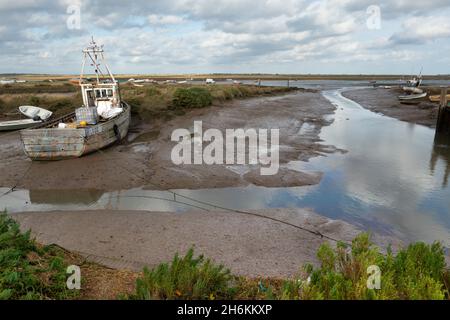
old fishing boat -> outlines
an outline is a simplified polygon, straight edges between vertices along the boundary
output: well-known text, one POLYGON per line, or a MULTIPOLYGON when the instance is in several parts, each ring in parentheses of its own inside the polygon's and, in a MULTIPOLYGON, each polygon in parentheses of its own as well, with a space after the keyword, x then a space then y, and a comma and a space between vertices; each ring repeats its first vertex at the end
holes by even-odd
POLYGON ((59 118, 20 132, 24 150, 27 156, 34 160, 57 160, 80 157, 108 146, 122 139, 127 135, 130 121, 130 108, 128 104, 121 100, 119 86, 105 61, 103 46, 98 46, 93 39, 89 46, 83 50, 83 63, 79 83, 83 100, 83 106, 71 113, 59 118), (86 61, 93 67, 96 75, 96 81, 92 82, 85 81, 83 77, 86 61))

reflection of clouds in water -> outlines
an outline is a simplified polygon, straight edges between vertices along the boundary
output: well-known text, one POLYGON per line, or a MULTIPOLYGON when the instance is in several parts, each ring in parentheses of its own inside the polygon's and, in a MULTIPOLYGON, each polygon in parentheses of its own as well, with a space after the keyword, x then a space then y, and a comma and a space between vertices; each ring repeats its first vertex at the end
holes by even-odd
POLYGON ((422 241, 428 242, 430 243, 434 241, 439 240, 443 242, 444 246, 450 247, 450 238, 448 229, 439 222, 434 215, 433 212, 428 211, 416 212, 410 212, 407 214, 399 214, 383 211, 385 212, 377 212, 377 219, 388 225, 394 225, 399 232, 406 235, 412 241, 420 239, 422 241))
POLYGON ((449 188, 442 189, 441 177, 445 174, 446 163, 436 162, 434 174, 430 174, 429 163, 433 147, 433 130, 422 126, 413 125, 377 115, 365 110, 361 110, 362 116, 355 114, 354 103, 347 104, 347 100, 337 96, 328 95, 329 99, 347 106, 344 110, 337 109, 337 118, 353 117, 352 121, 342 122, 337 121, 334 125, 324 128, 322 136, 329 144, 332 140, 337 146, 351 150, 339 163, 338 168, 344 175, 340 181, 347 194, 375 208, 385 207, 389 213, 375 217, 384 219, 388 224, 396 226, 409 235, 416 235, 420 239, 449 239, 448 230, 440 226, 443 217, 435 214, 431 211, 421 207, 421 203, 431 195, 449 198, 449 188))

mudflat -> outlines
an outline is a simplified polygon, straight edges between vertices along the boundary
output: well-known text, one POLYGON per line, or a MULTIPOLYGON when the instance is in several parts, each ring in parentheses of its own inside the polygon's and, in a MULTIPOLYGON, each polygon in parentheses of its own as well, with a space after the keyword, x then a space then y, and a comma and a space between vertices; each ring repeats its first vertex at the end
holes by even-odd
POLYGON ((80 158, 62 161, 32 162, 23 154, 19 133, 8 133, 0 135, 0 186, 36 190, 57 190, 94 189, 106 191, 129 189, 135 187, 144 187, 150 189, 160 189, 181 188, 190 189, 244 186, 250 183, 275 187, 309 185, 318 183, 321 177, 320 173, 312 174, 293 171, 282 167, 292 160, 307 160, 312 157, 336 151, 334 147, 322 145, 318 135, 322 127, 332 122, 323 117, 334 113, 334 107, 318 92, 300 92, 283 96, 237 100, 203 109, 194 110, 167 122, 157 121, 146 123, 136 123, 131 128, 128 137, 121 143, 80 158), (215 128, 220 130, 244 128, 280 129, 280 160, 281 168, 277 175, 260 178, 255 172, 259 166, 195 165, 176 165, 171 162, 171 150, 176 143, 170 140, 172 131, 178 128, 192 128, 194 121, 202 120, 204 129, 215 128))
POLYGON ((367 89, 363 89, 349 90, 342 93, 343 96, 352 100, 358 103, 365 108, 378 113, 404 121, 423 125, 434 128, 436 125, 438 109, 438 104, 432 103, 426 98, 422 99, 416 104, 401 104, 398 98, 399 95, 404 95, 404 92, 399 88, 386 89, 382 88, 369 88, 367 89))
MULTIPOLYGON (((251 211, 264 216, 281 220, 302 227, 298 228, 272 220, 250 215, 233 212, 208 212, 194 211, 181 213, 133 211, 70 211, 15 213, 11 216, 19 221, 23 230, 31 229, 33 234, 39 242, 46 244, 55 243, 73 252, 77 252, 91 260, 113 268, 139 270, 146 266, 152 267, 160 263, 170 261, 175 253, 184 254, 190 247, 194 247, 196 253, 201 254, 223 264, 236 274, 253 277, 261 276, 270 277, 288 277, 296 275, 305 263, 317 264, 316 251, 322 242, 329 241, 332 246, 336 243, 300 228, 305 228, 349 243, 361 230, 354 226, 342 221, 325 218, 307 209, 270 209, 251 211)), ((384 247, 391 243, 395 249, 400 245, 399 241, 389 237, 374 235, 374 241, 384 247)))

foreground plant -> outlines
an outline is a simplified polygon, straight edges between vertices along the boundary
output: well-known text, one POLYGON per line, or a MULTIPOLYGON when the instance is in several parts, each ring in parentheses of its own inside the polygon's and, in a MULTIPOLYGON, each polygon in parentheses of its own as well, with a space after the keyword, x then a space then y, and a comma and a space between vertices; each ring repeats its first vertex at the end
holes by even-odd
POLYGON ((446 267, 443 246, 436 242, 431 245, 420 243, 411 244, 405 249, 400 250, 396 255, 389 248, 386 254, 381 253, 380 249, 371 243, 368 234, 361 234, 352 242, 351 249, 340 242, 334 250, 329 244, 323 244, 318 251, 317 255, 321 265, 320 268, 315 269, 311 264, 304 267, 305 274, 295 281, 285 281, 280 293, 271 293, 272 297, 284 299, 337 299, 341 300, 356 299, 413 299, 436 300, 449 299, 450 274, 446 267), (380 271, 380 289, 369 289, 368 282, 371 273, 366 272, 370 266, 377 266, 380 271))
POLYGON ((170 264, 164 263, 151 270, 145 268, 142 277, 136 281, 136 294, 129 298, 134 299, 222 299, 229 298, 234 294, 234 290, 229 283, 234 279, 229 270, 220 265, 216 265, 210 259, 205 259, 202 255, 196 258, 194 256, 194 250, 191 248, 184 257, 180 258, 177 253, 170 264))
POLYGON ((66 287, 66 271, 64 261, 62 256, 55 248, 46 246, 42 247, 38 246, 30 237, 30 231, 24 233, 20 232, 18 224, 5 214, 0 214, 0 299, 64 299, 74 297, 75 293, 70 291, 66 287))

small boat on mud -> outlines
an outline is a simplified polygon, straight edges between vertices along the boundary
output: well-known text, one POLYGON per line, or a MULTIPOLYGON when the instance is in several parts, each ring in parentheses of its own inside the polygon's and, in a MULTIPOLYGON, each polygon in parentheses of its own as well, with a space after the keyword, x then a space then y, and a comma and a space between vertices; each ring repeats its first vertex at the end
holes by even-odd
POLYGON ((402 90, 407 93, 416 94, 422 94, 424 91, 421 89, 417 87, 403 87, 402 90))
POLYGON ((52 115, 52 112, 45 109, 33 106, 21 106, 20 105, 19 110, 22 114, 31 119, 47 121, 52 115))
POLYGON ((79 83, 83 100, 83 106, 71 113, 59 118, 20 132, 24 150, 27 156, 34 160, 59 160, 79 157, 108 146, 122 139, 127 135, 130 121, 130 106, 121 100, 119 89, 119 84, 115 79, 105 61, 103 46, 99 46, 92 40, 91 44, 83 51, 84 57, 82 70, 79 83), (90 83, 83 79, 84 68, 87 61, 93 66, 96 76, 96 82, 90 83), (104 71, 100 64, 104 64, 104 71))
POLYGON ((423 93, 418 94, 402 95, 397 98, 400 100, 406 101, 409 100, 414 100, 423 98, 427 96, 427 93, 425 92, 423 93))
POLYGON ((19 130, 32 127, 42 123, 42 121, 40 120, 26 119, 20 119, 22 120, 18 120, 4 121, 0 122, 0 131, 10 131, 19 130))
MULTIPOLYGON (((440 102, 441 96, 439 95, 431 95, 433 96, 429 96, 429 100, 432 102, 440 102)), ((447 94, 446 97, 447 101, 450 101, 450 94, 447 94)))

